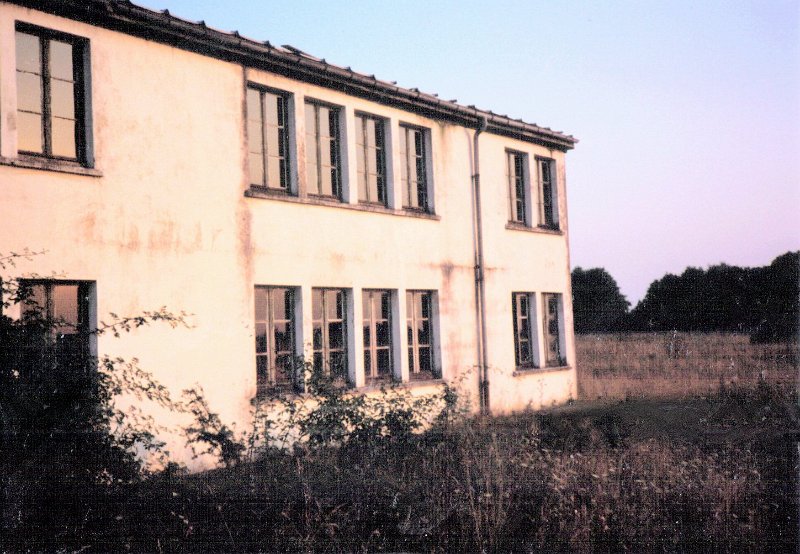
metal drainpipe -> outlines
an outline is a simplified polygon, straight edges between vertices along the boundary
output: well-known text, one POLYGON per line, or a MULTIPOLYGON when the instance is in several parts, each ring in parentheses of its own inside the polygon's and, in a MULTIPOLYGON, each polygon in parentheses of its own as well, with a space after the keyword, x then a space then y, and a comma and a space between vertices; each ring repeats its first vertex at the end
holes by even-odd
POLYGON ((486 345, 485 287, 482 230, 482 222, 480 188, 479 143, 479 135, 486 130, 488 124, 486 118, 478 116, 478 124, 473 139, 473 163, 474 173, 472 178, 474 201, 473 224, 475 232, 475 276, 476 316, 479 328, 478 337, 478 360, 480 409, 482 414, 490 414, 489 395, 488 360, 486 345))

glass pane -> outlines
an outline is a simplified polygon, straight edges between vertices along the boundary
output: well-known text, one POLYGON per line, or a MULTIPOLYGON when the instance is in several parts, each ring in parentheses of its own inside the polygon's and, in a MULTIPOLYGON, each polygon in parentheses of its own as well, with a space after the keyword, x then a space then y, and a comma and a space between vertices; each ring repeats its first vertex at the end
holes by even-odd
POLYGON ((55 328, 61 333, 75 333, 79 322, 78 305, 78 285, 54 285, 52 294, 53 310, 53 318, 56 323, 55 328))
POLYGON ((346 380, 348 375, 345 352, 343 351, 330 352, 329 372, 331 376, 335 378, 341 378, 346 380))
POLYGON ((258 320, 265 321, 267 318, 267 299, 266 290, 262 288, 255 288, 255 319, 258 320))
POLYGON ((272 126, 268 126, 266 131, 267 141, 267 154, 271 157, 279 157, 281 153, 280 150, 280 141, 279 128, 272 126))
POLYGON ((51 122, 52 130, 52 154, 56 156, 72 158, 76 158, 75 129, 75 121, 70 119, 53 118, 51 122))
POLYGON ((376 144, 376 122, 370 119, 366 119, 366 145, 373 148, 376 144))
POLYGON ((519 348, 520 362, 525 363, 530 362, 530 354, 529 343, 526 341, 519 344, 519 348))
POLYGON ((320 188, 319 192, 321 195, 334 196, 334 184, 332 178, 332 172, 323 170, 321 174, 320 188))
POLYGON ((328 327, 329 341, 329 348, 344 348, 344 329, 343 322, 337 322, 335 323, 330 323, 328 327))
POLYGON ((431 356, 431 349, 428 347, 422 347, 418 349, 419 359, 419 370, 424 371, 431 372, 433 368, 432 369, 431 356))
MULTIPOLYGON (((356 116, 356 144, 362 146, 363 146, 364 142, 364 118, 360 116, 356 116)), ((364 150, 362 148, 357 150, 364 150)))
POLYGON ((50 83, 51 89, 51 112, 53 116, 61 117, 69 119, 75 119, 74 84, 71 82, 51 79, 50 83))
POLYGON ((268 358, 265 356, 256 356, 257 366, 257 382, 258 386, 262 388, 268 385, 268 358))
POLYGON ((275 352, 289 352, 293 351, 291 325, 287 322, 279 322, 274 325, 275 352))
POLYGON ((65 80, 72 81, 74 77, 73 70, 73 48, 70 44, 54 40, 50 41, 49 57, 51 77, 65 80))
POLYGON ((407 328, 407 340, 410 347, 413 343, 413 330, 414 332, 412 321, 408 319, 407 328))
POLYGON ((248 148, 249 152, 256 153, 261 155, 262 151, 262 144, 263 140, 261 124, 260 120, 248 119, 247 126, 248 124, 248 148))
POLYGON ((46 310, 47 306, 46 302, 45 289, 43 285, 33 285, 26 288, 27 294, 22 309, 24 317, 39 318, 46 318, 47 316, 46 310))
POLYGON ((387 319, 390 317, 391 309, 391 299, 389 293, 381 293, 381 317, 387 319))
POLYGON ((331 137, 330 118, 330 109, 323 107, 319 107, 319 133, 320 137, 331 137))
POLYGON ((377 372, 379 376, 387 376, 391 374, 391 366, 390 351, 387 349, 381 349, 377 351, 377 372))
POLYGON ((426 345, 430 344, 430 323, 427 319, 418 323, 418 343, 421 345, 426 345))
POLYGON ((41 72, 41 53, 40 42, 38 37, 17 31, 16 34, 16 66, 18 70, 39 73, 41 72))
POLYGON ((270 158, 267 167, 268 175, 267 186, 273 188, 281 188, 282 183, 281 174, 281 168, 280 164, 276 158, 270 158))
POLYGON ((407 317, 410 318, 412 317, 414 308, 415 293, 411 292, 407 292, 406 297, 406 309, 407 317))
POLYGON ((264 99, 264 108, 267 124, 271 126, 276 126, 279 124, 278 111, 278 98, 276 95, 269 93, 265 93, 263 97, 264 99))
POLYGON ((316 350, 321 350, 323 347, 323 341, 322 322, 313 322, 313 348, 316 350))
POLYGON ((331 290, 326 292, 326 307, 328 319, 342 319, 341 295, 339 291, 331 290))
POLYGON ((42 117, 37 114, 33 114, 22 112, 17 112, 18 151, 43 153, 42 124, 42 117))
POLYGON ((371 354, 370 350, 366 349, 364 351, 364 364, 365 374, 367 378, 371 377, 373 373, 373 369, 371 366, 371 354))
POLYGON ((312 318, 315 320, 321 320, 323 317, 323 306, 322 301, 323 295, 323 291, 319 289, 312 289, 312 318))
POLYGON ((287 385, 292 383, 293 367, 294 358, 290 355, 283 355, 276 357, 276 372, 275 379, 277 384, 287 385))
POLYGON ((364 291, 362 297, 362 316, 364 320, 370 320, 372 317, 371 305, 372 299, 372 293, 364 291))
POLYGON ((292 289, 282 288, 275 291, 275 305, 284 320, 294 320, 294 295, 292 289))
POLYGON ((432 295, 429 293, 422 293, 421 297, 422 317, 427 318, 431 318, 431 311, 432 295))
POLYGON ((260 99, 260 92, 251 88, 247 88, 247 113, 248 119, 260 122, 262 118, 260 99))
POLYGON ((389 346, 391 343, 391 331, 390 326, 388 321, 383 321, 385 322, 376 323, 376 342, 377 346, 389 346))
POLYGON ((313 356, 313 369, 316 371, 323 371, 324 367, 323 366, 323 356, 321 352, 315 352, 313 356))
POLYGON ((249 164, 250 184, 262 186, 264 183, 264 175, 263 160, 260 153, 250 153, 248 158, 249 164))
POLYGON ((17 72, 17 102, 19 110, 42 113, 43 109, 42 104, 42 80, 39 75, 17 72))
POLYGON ((413 348, 409 346, 408 351, 408 362, 409 370, 413 373, 415 370, 413 358, 413 348))
POLYGON ((315 113, 315 105, 307 103, 305 105, 305 124, 306 128, 305 131, 307 135, 313 136, 316 132, 315 113))
POLYGON ((256 350, 257 353, 267 353, 267 328, 266 323, 256 323, 255 328, 256 350))
POLYGON ((369 347, 371 345, 371 341, 370 324, 366 321, 363 326, 363 339, 364 345, 365 347, 369 347))

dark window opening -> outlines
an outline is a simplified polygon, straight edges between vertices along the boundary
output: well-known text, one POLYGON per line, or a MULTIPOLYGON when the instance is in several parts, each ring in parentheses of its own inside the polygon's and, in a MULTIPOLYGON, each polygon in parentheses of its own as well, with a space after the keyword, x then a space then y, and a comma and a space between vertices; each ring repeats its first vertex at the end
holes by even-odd
POLYGON ((566 365, 566 361, 563 349, 563 339, 560 322, 561 312, 561 305, 562 299, 560 294, 546 293, 542 295, 543 301, 543 319, 545 354, 545 364, 549 367, 557 367, 566 365))
POLYGON ((335 381, 348 382, 348 376, 346 309, 346 295, 344 290, 315 288, 312 292, 312 327, 313 369, 331 377, 335 381))
POLYGON ((257 375, 257 388, 260 394, 272 387, 290 388, 294 385, 295 370, 295 289, 283 287, 267 287, 257 286, 255 290, 255 344, 257 375))
POLYGON ((433 293, 425 291, 408 291, 406 296, 409 371, 410 379, 415 380, 433 379, 438 377, 437 370, 434 363, 432 321, 433 293))
POLYGON ((529 223, 527 215, 527 183, 525 173, 526 155, 521 153, 513 152, 507 152, 507 159, 509 180, 510 208, 510 218, 512 222, 528 225, 529 223))
POLYGON ((392 358, 391 301, 391 295, 389 291, 369 290, 364 290, 363 295, 364 363, 366 383, 371 383, 391 380, 393 367, 392 358))
POLYGON ((425 133, 423 129, 406 126, 400 126, 401 181, 403 186, 404 207, 429 212, 428 193, 428 186, 426 172, 426 156, 425 133))
POLYGON ((534 336, 530 322, 531 310, 531 300, 534 293, 513 293, 512 298, 513 322, 514 331, 515 359, 517 368, 531 368, 536 367, 534 336))

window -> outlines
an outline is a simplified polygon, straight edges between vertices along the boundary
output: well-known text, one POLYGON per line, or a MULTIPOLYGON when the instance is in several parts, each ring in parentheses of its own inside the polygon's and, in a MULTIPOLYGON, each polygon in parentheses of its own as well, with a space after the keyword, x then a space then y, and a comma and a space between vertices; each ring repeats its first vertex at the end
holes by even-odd
POLYGON ((535 293, 513 293, 512 298, 513 322, 515 345, 515 359, 517 368, 532 368, 538 366, 535 337, 531 323, 532 301, 535 297, 535 293))
POLYGON ((548 159, 539 158, 537 161, 539 177, 539 188, 540 202, 539 211, 540 225, 547 228, 554 229, 559 229, 557 202, 557 190, 555 178, 555 161, 548 159))
POLYGON ((429 211, 426 159, 426 137, 424 129, 408 126, 400 126, 401 179, 403 186, 403 200, 405 208, 429 211))
POLYGON ((411 379, 431 379, 436 377, 433 358, 432 313, 433 293, 426 291, 407 291, 407 323, 409 371, 411 379))
POLYGON ((339 122, 339 109, 317 103, 307 102, 305 106, 306 130, 306 157, 307 193, 315 195, 342 198, 340 155, 339 122))
POLYGON ((391 380, 392 368, 391 311, 391 295, 389 291, 371 290, 364 290, 363 295, 364 364, 366 383, 391 380))
POLYGON ((385 144, 384 137, 384 120, 375 117, 361 114, 356 116, 356 140, 358 187, 358 197, 360 202, 387 205, 385 144))
POLYGON ((293 383, 295 351, 295 289, 284 287, 267 287, 257 286, 255 290, 255 333, 257 380, 257 387, 260 392, 270 387, 290 387, 293 383))
POLYGON ((507 151, 507 169, 509 177, 510 205, 510 220, 519 224, 529 225, 528 212, 528 200, 527 191, 528 189, 526 175, 527 155, 517 152, 507 151))
POLYGON ((86 79, 85 70, 88 66, 88 42, 84 39, 40 28, 18 23, 16 29, 17 127, 18 153, 26 155, 41 156, 79 162, 85 165, 89 163, 87 149, 88 140, 87 125, 86 79))
POLYGON ((340 289, 328 289, 314 288, 312 292, 313 348, 313 365, 315 371, 320 371, 336 379, 347 380, 348 371, 347 350, 346 305, 345 291, 340 289))
POLYGON ((562 297, 560 294, 547 293, 542 294, 543 304, 543 323, 544 335, 545 363, 547 367, 555 367, 567 365, 564 353, 564 341, 562 325, 562 297))
POLYGON ((247 116, 249 173, 251 185, 286 192, 290 192, 289 133, 289 99, 286 95, 250 85, 247 89, 247 116))
POLYGON ((53 353, 58 364, 65 364, 72 360, 84 359, 91 354, 90 343, 90 296, 92 283, 86 282, 20 280, 22 299, 21 314, 23 320, 43 332, 30 335, 31 341, 26 347, 37 348, 42 345, 36 341, 43 339, 47 345, 54 347, 53 353))

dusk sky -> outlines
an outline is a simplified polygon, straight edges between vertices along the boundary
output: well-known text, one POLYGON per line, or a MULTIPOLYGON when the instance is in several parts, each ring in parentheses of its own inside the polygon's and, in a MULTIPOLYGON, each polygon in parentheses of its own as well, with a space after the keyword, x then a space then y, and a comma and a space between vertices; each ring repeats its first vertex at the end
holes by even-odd
POLYGON ((632 304, 641 299, 650 283, 668 272, 679 273, 688 265, 703 267, 719 263, 748 266, 765 265, 782 252, 800 249, 800 1, 734 2, 696 2, 358 1, 140 0, 136 3, 191 20, 205 20, 209 26, 280 45, 288 44, 333 63, 428 92, 571 134, 581 141, 566 157, 572 266, 607 268, 632 304))

